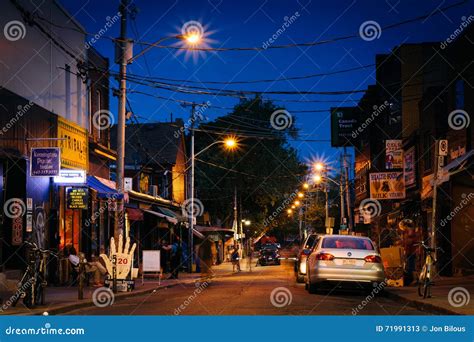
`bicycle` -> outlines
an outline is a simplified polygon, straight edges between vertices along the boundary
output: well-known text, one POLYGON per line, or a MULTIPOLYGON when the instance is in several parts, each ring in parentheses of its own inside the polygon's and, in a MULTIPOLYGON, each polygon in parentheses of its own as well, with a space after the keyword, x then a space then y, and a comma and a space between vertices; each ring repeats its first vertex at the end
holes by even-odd
POLYGON ((47 260, 49 256, 58 257, 55 253, 49 250, 43 249, 37 246, 37 243, 26 241, 23 243, 29 248, 28 253, 28 262, 27 267, 20 280, 17 287, 17 290, 13 297, 12 306, 15 307, 19 300, 22 299, 25 306, 29 308, 32 308, 37 305, 45 305, 45 287, 47 286, 46 271, 47 260))
POLYGON ((422 241, 421 243, 415 244, 422 247, 424 252, 425 257, 425 261, 419 276, 418 281, 418 296, 425 298, 431 298, 431 288, 433 284, 431 278, 432 274, 432 266, 437 263, 436 254, 435 252, 442 249, 438 247, 436 248, 432 248, 428 246, 422 241))

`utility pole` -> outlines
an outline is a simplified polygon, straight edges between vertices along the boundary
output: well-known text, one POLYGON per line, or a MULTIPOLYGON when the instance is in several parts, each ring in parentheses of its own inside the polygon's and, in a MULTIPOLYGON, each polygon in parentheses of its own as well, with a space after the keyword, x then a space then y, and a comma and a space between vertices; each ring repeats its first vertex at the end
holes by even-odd
POLYGON ((195 183, 194 185, 195 177, 195 139, 194 135, 195 135, 194 129, 195 125, 195 112, 196 104, 193 102, 191 105, 191 181, 190 197, 191 199, 191 207, 190 205, 191 210, 188 236, 189 248, 189 271, 192 273, 194 250, 194 238, 193 234, 194 226, 194 193, 195 183))
POLYGON ((343 162, 344 160, 345 181, 345 186, 346 196, 348 220, 348 228, 349 232, 353 232, 352 212, 351 207, 350 189, 349 186, 349 164, 347 160, 348 155, 346 153, 346 147, 344 147, 344 157, 343 162))
MULTIPOLYGON (((436 140, 435 143, 434 163, 433 180, 433 189, 432 210, 431 223, 430 242, 430 246, 434 251, 436 256, 436 249, 437 245, 436 240, 436 233, 437 211, 437 196, 438 170, 440 166, 439 160, 441 156, 443 158, 445 157, 439 152, 441 151, 440 144, 440 140, 436 140)), ((436 266, 435 262, 432 266, 432 272, 434 276, 436 273, 436 266)), ((442 150, 447 152, 447 141, 443 141, 446 147, 442 150)))
MULTIPOLYGON (((127 22, 128 0, 121 0, 119 8, 119 12, 121 13, 121 24, 120 37, 116 44, 116 54, 115 59, 116 63, 120 64, 119 79, 120 84, 119 89, 117 137, 117 150, 116 173, 116 189, 120 194, 124 194, 124 169, 125 147, 125 132, 126 110, 126 77, 128 60, 130 59, 132 46, 127 37, 127 22)), ((118 202, 114 227, 114 236, 116 240, 121 233, 123 230, 123 212, 124 210, 123 199, 119 199, 118 202)))
POLYGON ((234 208, 233 206, 234 214, 234 222, 233 226, 234 232, 234 244, 237 239, 238 235, 238 219, 237 200, 237 189, 235 185, 234 187, 234 208))
POLYGON ((340 208, 341 224, 344 224, 345 218, 345 208, 344 201, 345 203, 344 196, 344 177, 343 166, 342 157, 341 155, 340 166, 341 166, 340 173, 340 184, 339 182, 340 190, 340 208))

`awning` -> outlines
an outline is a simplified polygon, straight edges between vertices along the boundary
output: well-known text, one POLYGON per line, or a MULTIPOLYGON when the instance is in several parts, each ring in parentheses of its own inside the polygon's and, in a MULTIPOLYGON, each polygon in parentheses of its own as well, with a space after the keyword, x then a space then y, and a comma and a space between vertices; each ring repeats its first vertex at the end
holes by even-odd
POLYGON ((233 234, 234 232, 235 231, 230 228, 216 227, 200 226, 196 225, 195 228, 200 232, 218 232, 227 233, 231 233, 233 234))
POLYGON ((132 221, 143 221, 144 219, 143 211, 141 209, 133 208, 126 208, 127 216, 128 214, 128 219, 132 221))
MULTIPOLYGON (((177 218, 170 215, 165 214, 162 212, 150 210, 144 210, 144 212, 146 212, 155 216, 166 219, 169 223, 176 224, 178 223, 178 219, 177 218)), ((170 212, 172 213, 171 210, 170 212)))
POLYGON ((87 176, 87 186, 88 186, 96 191, 97 191, 97 197, 101 199, 121 199, 123 198, 123 194, 121 194, 116 190, 108 186, 103 182, 94 176, 87 176))

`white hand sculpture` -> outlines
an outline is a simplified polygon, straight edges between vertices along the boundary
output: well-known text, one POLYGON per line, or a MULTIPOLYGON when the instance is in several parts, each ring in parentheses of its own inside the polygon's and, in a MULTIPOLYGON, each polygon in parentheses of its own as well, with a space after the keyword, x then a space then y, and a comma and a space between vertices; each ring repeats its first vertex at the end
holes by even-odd
POLYGON ((125 246, 122 250, 123 242, 123 236, 119 234, 119 239, 117 249, 116 247, 114 238, 112 237, 110 241, 110 245, 111 247, 109 256, 102 254, 99 256, 104 260, 107 271, 111 277, 113 273, 113 263, 112 261, 115 254, 116 257, 116 279, 125 279, 129 273, 132 265, 133 254, 136 247, 136 243, 133 244, 129 251, 130 239, 129 237, 127 237, 125 246))

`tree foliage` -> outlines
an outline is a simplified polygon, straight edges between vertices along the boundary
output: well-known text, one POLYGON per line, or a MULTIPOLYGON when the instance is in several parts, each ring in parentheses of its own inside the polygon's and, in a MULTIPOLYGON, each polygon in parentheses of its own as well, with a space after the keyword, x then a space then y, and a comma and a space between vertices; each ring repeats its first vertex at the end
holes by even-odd
MULTIPOLYGON (((229 151, 224 148, 224 144, 217 144, 198 156, 196 163, 196 196, 204 203, 205 209, 210 213, 213 224, 221 222, 230 228, 233 218, 233 210, 234 190, 237 191, 238 202, 241 203, 242 218, 251 220, 256 230, 262 229, 264 220, 280 207, 285 200, 298 188, 305 173, 305 166, 299 161, 297 152, 289 143, 288 138, 297 136, 297 131, 294 127, 294 117, 293 125, 286 129, 280 130, 273 128, 270 121, 272 113, 279 108, 258 96, 251 100, 243 100, 236 106, 232 112, 211 122, 201 123, 195 133, 196 154, 217 140, 222 140, 229 136, 234 136, 238 141, 238 148, 233 151, 229 151)), ((285 207, 278 216, 285 215, 285 207)))

